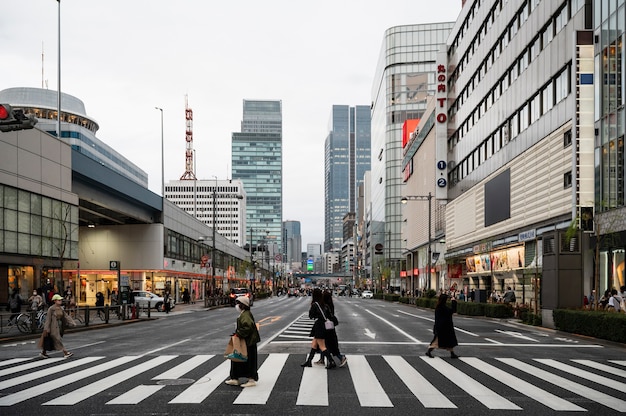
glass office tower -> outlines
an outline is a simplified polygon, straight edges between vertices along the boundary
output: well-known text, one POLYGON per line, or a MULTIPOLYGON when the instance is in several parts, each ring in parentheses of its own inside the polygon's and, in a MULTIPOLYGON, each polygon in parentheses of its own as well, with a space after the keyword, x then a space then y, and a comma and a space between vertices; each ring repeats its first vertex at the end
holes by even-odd
POLYGON ((358 187, 363 183, 364 173, 370 169, 371 151, 371 119, 369 106, 361 106, 333 105, 329 126, 329 132, 325 142, 325 232, 324 251, 340 250, 343 243, 343 218, 349 212, 356 213, 358 197, 358 187))
MULTIPOLYGON (((401 237, 402 214, 400 201, 404 184, 401 168, 403 154, 402 129, 405 121, 422 119, 427 102, 427 96, 435 94, 436 84, 436 54, 444 45, 455 22, 440 23, 409 25, 392 27, 385 32, 372 89, 372 141, 371 164, 372 176, 371 181, 371 212, 368 217, 371 224, 375 223, 384 224, 384 230, 377 230, 369 227, 372 231, 368 238, 382 244, 384 235, 385 257, 391 266, 400 259, 402 250, 401 237)), ((396 274, 398 269, 394 267, 396 274)))
POLYGON ((277 253, 281 252, 282 212, 282 102, 278 100, 243 100, 243 117, 241 125, 241 132, 233 132, 232 137, 232 178, 242 180, 247 196, 247 238, 252 247, 268 247, 270 252, 277 253))

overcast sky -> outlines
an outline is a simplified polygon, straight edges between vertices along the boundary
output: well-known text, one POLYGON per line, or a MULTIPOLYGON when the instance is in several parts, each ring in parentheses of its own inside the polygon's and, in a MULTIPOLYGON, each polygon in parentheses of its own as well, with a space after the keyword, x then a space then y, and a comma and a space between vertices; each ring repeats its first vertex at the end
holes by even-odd
MULTIPOLYGON (((324 236, 323 150, 332 105, 370 105, 373 79, 385 29, 399 25, 455 21, 461 9, 461 0, 322 0, 307 2, 296 0, 232 1, 178 0, 61 0, 61 90, 82 100, 88 115, 99 123, 98 138, 111 146, 149 174, 149 190, 161 194, 160 113, 154 106, 164 109, 165 180, 179 179, 185 171, 185 95, 193 112, 193 134, 198 179, 230 178, 231 133, 240 131, 243 99, 275 99, 283 101, 283 219, 301 221, 303 251, 308 243, 322 243, 324 236)), ((42 87, 57 91, 57 34, 58 4, 56 0, 27 0, 4 4, 0 16, 0 90, 12 87, 42 87)))

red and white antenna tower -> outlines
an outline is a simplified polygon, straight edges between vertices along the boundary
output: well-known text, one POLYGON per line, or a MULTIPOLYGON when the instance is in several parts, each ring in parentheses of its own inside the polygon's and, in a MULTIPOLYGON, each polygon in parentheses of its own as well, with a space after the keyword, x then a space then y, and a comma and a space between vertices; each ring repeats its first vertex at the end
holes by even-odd
POLYGON ((185 169, 185 173, 181 176, 180 180, 196 180, 195 173, 193 167, 193 114, 192 110, 188 106, 187 94, 185 100, 186 136, 185 169))

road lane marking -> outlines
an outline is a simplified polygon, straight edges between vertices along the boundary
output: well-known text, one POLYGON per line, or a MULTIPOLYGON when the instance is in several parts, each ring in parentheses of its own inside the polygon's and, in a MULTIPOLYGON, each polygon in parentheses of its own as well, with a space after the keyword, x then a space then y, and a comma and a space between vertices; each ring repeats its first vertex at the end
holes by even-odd
POLYGON ((57 388, 64 387, 70 384, 92 376, 100 372, 106 371, 139 358, 139 356, 128 356, 118 358, 96 366, 62 377, 57 378, 45 383, 40 384, 24 390, 0 398, 0 406, 10 406, 49 392, 56 390, 57 388))
POLYGON ((102 392, 112 387, 137 375, 156 367, 177 357, 177 355, 165 355, 163 356, 158 356, 146 362, 138 364, 133 367, 115 373, 109 376, 75 390, 50 401, 43 403, 43 405, 74 405, 84 400, 102 392))
POLYGON ((296 406, 328 406, 328 371, 322 366, 313 366, 311 367, 304 367, 304 369, 300 384, 296 402, 296 406))
POLYGON ((259 383, 253 388, 244 388, 233 403, 234 404, 266 404, 289 355, 284 353, 279 353, 275 354, 272 354, 266 359, 258 370, 259 379, 263 381, 259 383))
MULTIPOLYGON (((590 372, 585 372, 583 378, 616 390, 622 392, 626 392, 626 384, 613 378, 607 377, 604 375, 601 376, 590 372)), ((566 364, 560 363, 552 359, 534 359, 536 361, 572 375, 579 376, 581 372, 581 369, 566 364)))
POLYGON ((436 388, 401 356, 382 356, 393 370, 412 393, 422 404, 425 408, 458 408, 449 399, 436 388))
POLYGON ((166 385, 139 385, 117 397, 105 403, 105 404, 110 405, 135 405, 139 403, 157 392, 162 389, 166 385))
POLYGON ((195 355, 184 362, 167 371, 166 371, 155 377, 151 380, 177 379, 181 377, 199 366, 215 356, 216 355, 195 355))
POLYGON ((402 334, 412 341, 417 344, 427 344, 424 342, 422 342, 418 340, 409 334, 405 331, 401 329, 397 326, 389 321, 379 316, 367 309, 363 309, 367 312, 385 323, 395 329, 402 334))
POLYGON ((433 358, 427 357, 419 357, 443 375, 460 388, 468 393, 472 397, 477 400, 490 409, 509 410, 522 410, 518 405, 499 395, 442 359, 438 357, 433 358))
POLYGON ((394 407, 390 400, 366 359, 364 355, 351 355, 348 368, 360 403, 362 407, 394 407))
POLYGON ((501 369, 474 357, 460 357, 461 360, 498 381, 556 411, 585 411, 587 410, 567 401, 557 396, 539 388, 534 385, 519 378, 501 369))
MULTIPOLYGON (((62 358, 57 361, 66 361, 66 363, 61 365, 46 368, 38 371, 32 372, 0 382, 0 390, 15 386, 20 384, 25 383, 57 373, 81 366, 82 365, 105 358, 106 357, 87 357, 76 360, 72 360, 68 362, 62 358)), ((16 367, 20 371, 25 370, 23 367, 16 367)), ((44 359, 39 361, 45 361, 44 359)))
POLYGON ((495 358, 504 363, 545 381, 551 383, 560 388, 564 389, 608 407, 621 412, 626 412, 626 401, 621 400, 609 395, 605 394, 569 380, 563 377, 552 374, 547 371, 512 358, 495 358))
POLYGON ((199 379, 192 385, 186 389, 169 402, 169 404, 182 403, 202 403, 218 386, 222 385, 229 376, 230 372, 230 360, 225 360, 224 362, 207 374, 199 379))

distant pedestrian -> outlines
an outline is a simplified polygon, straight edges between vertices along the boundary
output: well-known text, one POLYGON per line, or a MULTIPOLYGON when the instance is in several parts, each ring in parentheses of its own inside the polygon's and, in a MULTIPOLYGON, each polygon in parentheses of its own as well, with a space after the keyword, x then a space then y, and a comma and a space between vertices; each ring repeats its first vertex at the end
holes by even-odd
POLYGON ((9 325, 14 324, 14 319, 18 316, 21 311, 22 299, 19 293, 19 289, 14 287, 8 299, 7 311, 9 311, 12 313, 9 319, 9 325))
POLYGON ((42 296, 47 306, 50 306, 54 303, 51 299, 54 294, 54 287, 51 282, 50 279, 46 279, 46 283, 42 288, 42 296))
POLYGON ((509 304, 510 303, 515 303, 516 299, 515 292, 510 288, 512 287, 508 286, 503 298, 503 303, 509 304))
POLYGON ((30 310, 34 312, 39 311, 42 307, 43 309, 43 300, 42 296, 38 294, 37 290, 33 290, 32 296, 28 298, 28 302, 30 306, 30 310))
POLYGON ((241 296, 236 299, 236 309, 239 313, 236 324, 236 329, 233 335, 245 340, 246 344, 248 357, 246 362, 239 362, 231 361, 230 378, 224 382, 230 385, 245 387, 254 387, 259 379, 258 376, 258 358, 257 345, 260 341, 260 337, 254 317, 251 312, 248 297, 241 296), (241 378, 247 379, 246 383, 241 384, 239 380, 241 378))
POLYGON ((171 297, 169 291, 166 291, 164 295, 164 303, 163 307, 167 315, 170 311, 171 303, 170 305, 171 297))
POLYGON ((53 305, 49 307, 44 325, 43 332, 40 338, 38 345, 41 349, 40 358, 49 358, 47 351, 56 350, 63 350, 64 358, 68 358, 73 355, 71 352, 67 351, 62 342, 62 338, 65 327, 75 326, 75 324, 71 317, 65 312, 62 306, 63 297, 57 294, 52 297, 53 305), (45 339, 49 336, 51 340, 51 345, 46 345, 45 339))
POLYGON ((100 318, 102 313, 103 315, 104 301, 105 303, 104 295, 102 292, 98 291, 96 294, 96 301, 95 305, 97 309, 97 314, 100 318))
POLYGON ((457 306, 457 301, 453 298, 450 309, 446 304, 448 297, 446 294, 440 294, 435 310, 434 337, 426 353, 427 356, 433 358, 432 351, 436 348, 448 350, 451 358, 458 358, 458 357, 453 350, 458 344, 454 329, 454 326, 452 316, 456 312, 457 306))

